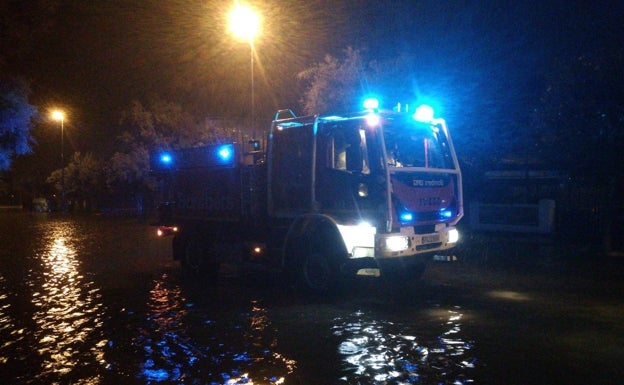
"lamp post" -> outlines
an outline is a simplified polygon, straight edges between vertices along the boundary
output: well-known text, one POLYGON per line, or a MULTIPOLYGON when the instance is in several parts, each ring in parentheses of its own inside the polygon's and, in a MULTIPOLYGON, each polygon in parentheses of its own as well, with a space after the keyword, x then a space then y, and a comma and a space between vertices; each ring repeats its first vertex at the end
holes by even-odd
POLYGON ((246 5, 236 3, 236 4, 229 14, 229 23, 230 31, 236 38, 247 41, 250 47, 250 61, 251 83, 251 98, 250 102, 251 112, 251 120, 252 134, 255 140, 255 107, 254 84, 254 58, 255 54, 254 47, 254 39, 258 34, 260 26, 260 17, 253 9, 246 5))
POLYGON ((61 127, 61 210, 65 210, 65 196, 64 173, 64 125, 65 113, 60 110, 54 110, 52 113, 52 118, 57 121, 60 121, 61 127))

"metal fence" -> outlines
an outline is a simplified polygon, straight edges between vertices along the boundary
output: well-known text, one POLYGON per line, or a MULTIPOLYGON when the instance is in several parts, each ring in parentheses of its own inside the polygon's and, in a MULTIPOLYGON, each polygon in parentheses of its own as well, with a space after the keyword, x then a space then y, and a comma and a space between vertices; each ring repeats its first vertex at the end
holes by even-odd
POLYGON ((573 191, 570 195, 564 196, 558 201, 543 199, 537 204, 491 204, 479 202, 473 202, 469 204, 467 217, 471 230, 479 232, 492 232, 514 234, 534 234, 547 235, 565 242, 576 244, 580 247, 599 249, 611 256, 624 256, 624 205, 614 203, 605 196, 583 191, 573 191))

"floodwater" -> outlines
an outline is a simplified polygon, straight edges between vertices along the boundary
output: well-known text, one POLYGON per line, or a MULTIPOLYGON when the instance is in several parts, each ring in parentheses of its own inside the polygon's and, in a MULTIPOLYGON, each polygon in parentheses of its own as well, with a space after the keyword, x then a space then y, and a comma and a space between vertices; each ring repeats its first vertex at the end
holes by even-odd
POLYGON ((554 269, 555 273, 528 277, 524 268, 501 271, 494 268, 454 263, 433 265, 415 292, 386 285, 379 279, 357 281, 342 295, 330 299, 306 298, 277 283, 274 277, 250 280, 226 268, 216 284, 189 281, 170 257, 170 239, 154 239, 152 228, 135 220, 26 213, 0 210, 0 384, 472 384, 620 383, 623 378, 624 320, 620 280, 586 275, 580 278, 564 269, 554 269))

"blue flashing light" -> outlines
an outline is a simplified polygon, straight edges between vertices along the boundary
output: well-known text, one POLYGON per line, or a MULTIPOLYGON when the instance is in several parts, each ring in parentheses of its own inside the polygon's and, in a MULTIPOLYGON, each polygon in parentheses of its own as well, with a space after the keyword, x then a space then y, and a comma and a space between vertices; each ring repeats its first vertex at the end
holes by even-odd
POLYGON ((171 165, 173 161, 173 157, 170 153, 166 152, 164 153, 162 153, 159 158, 161 164, 166 165, 171 165))
POLYGON ((422 122, 432 122, 434 119, 434 110, 431 106, 427 105, 420 105, 416 110, 413 116, 415 120, 422 122))
POLYGON ((399 216, 401 222, 405 223, 413 221, 414 217, 414 214, 410 212, 402 212, 399 216))
POLYGON ((233 148, 231 144, 227 144, 225 145, 219 146, 217 149, 217 155, 220 162, 225 163, 230 163, 233 159, 234 152, 233 148))
POLYGON ((373 127, 374 127, 380 124, 380 119, 379 115, 373 112, 372 112, 367 115, 366 120, 368 126, 373 127))
POLYGON ((363 103, 363 107, 366 109, 378 109, 380 104, 378 99, 376 98, 371 98, 366 98, 363 103))
POLYGON ((440 211, 440 217, 444 219, 448 219, 452 218, 453 214, 452 210, 448 209, 443 209, 441 210, 440 211))

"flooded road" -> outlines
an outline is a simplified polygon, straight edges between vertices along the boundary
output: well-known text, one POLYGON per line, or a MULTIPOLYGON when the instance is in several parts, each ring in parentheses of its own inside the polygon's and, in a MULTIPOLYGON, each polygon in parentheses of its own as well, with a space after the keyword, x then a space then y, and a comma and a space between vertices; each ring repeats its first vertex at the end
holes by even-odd
POLYGON ((611 269, 594 269, 595 265, 566 267, 551 263, 509 268, 467 263, 432 264, 417 292, 388 287, 379 280, 359 280, 341 297, 323 300, 302 297, 274 282, 249 282, 226 268, 215 286, 186 280, 170 256, 170 239, 154 239, 153 229, 132 219, 35 214, 0 210, 0 384, 490 384, 610 384, 622 382, 624 355, 624 291, 618 263, 611 269))

